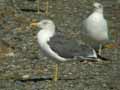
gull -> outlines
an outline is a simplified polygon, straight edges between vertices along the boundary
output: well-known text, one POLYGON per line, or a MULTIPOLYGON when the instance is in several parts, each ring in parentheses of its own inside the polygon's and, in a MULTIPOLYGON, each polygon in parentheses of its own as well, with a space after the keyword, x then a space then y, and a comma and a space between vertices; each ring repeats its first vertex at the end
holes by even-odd
POLYGON ((94 6, 94 10, 92 14, 86 19, 83 21, 83 26, 84 28, 81 32, 81 37, 85 43, 91 45, 91 47, 95 47, 93 46, 98 45, 99 47, 98 54, 101 55, 102 44, 106 43, 106 41, 107 43, 109 39, 108 32, 108 27, 106 19, 104 18, 103 11, 103 5, 97 2, 96 2, 92 5, 94 6))
MULTIPOLYGON (((36 26, 41 29, 40 30, 37 34, 37 39, 41 50, 46 56, 58 61, 59 62, 72 61, 77 60, 75 61, 82 60, 88 60, 95 59, 95 61, 98 57, 94 49, 86 45, 79 44, 76 40, 68 39, 70 40, 65 39, 63 35, 54 31, 57 29, 55 29, 55 25, 53 21, 48 19, 43 19, 45 20, 41 20, 40 22, 30 24, 33 26, 36 26)), ((54 80, 57 81, 58 79, 58 66, 56 63, 55 67, 55 71, 54 80)))

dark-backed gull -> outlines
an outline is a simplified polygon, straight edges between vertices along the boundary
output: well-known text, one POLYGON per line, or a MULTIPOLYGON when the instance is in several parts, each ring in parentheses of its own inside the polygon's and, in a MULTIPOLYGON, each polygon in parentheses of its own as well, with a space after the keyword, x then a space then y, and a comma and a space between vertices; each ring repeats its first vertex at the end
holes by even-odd
MULTIPOLYGON (((86 45, 79 44, 76 40, 68 40, 63 37, 63 35, 59 34, 58 35, 56 31, 55 33, 55 25, 53 21, 51 20, 43 20, 37 23, 32 23, 31 25, 37 26, 37 27, 41 28, 37 35, 38 42, 40 46, 40 48, 46 55, 47 56, 48 56, 54 59, 62 62, 66 61, 83 60, 90 60, 95 59, 95 61, 98 57, 95 51, 95 50, 90 47, 86 45)), ((57 74, 58 76, 57 70, 58 72, 58 67, 57 67, 58 65, 56 64, 56 68, 55 70, 56 72, 54 80, 56 81, 58 79, 57 74)))

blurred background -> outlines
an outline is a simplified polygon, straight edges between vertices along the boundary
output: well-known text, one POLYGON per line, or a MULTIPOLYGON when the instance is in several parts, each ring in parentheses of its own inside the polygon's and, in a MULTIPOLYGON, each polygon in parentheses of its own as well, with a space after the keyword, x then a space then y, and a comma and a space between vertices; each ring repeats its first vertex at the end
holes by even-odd
POLYGON ((120 47, 119 49, 120 39, 120 0, 0 0, 0 90, 120 90, 120 47), (108 22, 110 39, 115 41, 118 45, 118 47, 113 48, 109 49, 110 48, 105 48, 102 52, 102 56, 109 58, 113 62, 103 62, 85 63, 77 62, 59 63, 59 74, 60 80, 54 82, 51 80, 45 80, 41 78, 48 78, 52 79, 53 75, 53 66, 55 63, 54 61, 45 57, 41 52, 38 45, 36 37, 38 30, 37 28, 30 27, 30 23, 33 22, 48 18, 48 19, 52 19, 55 23, 58 31, 65 34, 67 39, 76 39, 79 41, 81 41, 79 33, 81 28, 82 21, 86 18, 92 13, 93 9, 92 4, 97 1, 104 5, 104 15, 108 22))

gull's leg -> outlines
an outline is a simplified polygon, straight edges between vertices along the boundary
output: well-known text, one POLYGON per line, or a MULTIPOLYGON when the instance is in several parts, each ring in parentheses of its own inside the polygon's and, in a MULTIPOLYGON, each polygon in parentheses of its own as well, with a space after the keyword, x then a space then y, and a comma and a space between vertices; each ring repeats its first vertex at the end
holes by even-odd
POLYGON ((40 14, 40 0, 37 0, 37 14, 40 14))
POLYGON ((58 64, 55 64, 54 67, 54 73, 53 80, 56 81, 58 80, 58 64))
POLYGON ((102 51, 102 44, 100 44, 99 47, 98 54, 101 55, 102 51))
POLYGON ((46 8, 45 12, 46 16, 48 16, 48 12, 49 2, 48 1, 50 0, 46 0, 46 8))

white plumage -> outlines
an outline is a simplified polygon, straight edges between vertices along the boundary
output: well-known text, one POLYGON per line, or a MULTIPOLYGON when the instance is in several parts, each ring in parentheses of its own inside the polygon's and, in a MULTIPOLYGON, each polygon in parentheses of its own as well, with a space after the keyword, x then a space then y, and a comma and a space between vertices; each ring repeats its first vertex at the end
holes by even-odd
POLYGON ((99 3, 98 4, 97 2, 93 4, 94 8, 95 8, 93 13, 86 19, 85 19, 83 23, 84 25, 84 29, 82 33, 84 35, 82 37, 85 42, 90 45, 91 43, 91 45, 96 44, 101 44, 107 41, 108 41, 109 37, 108 36, 108 28, 106 19, 104 18, 103 11, 103 5, 99 3))
POLYGON ((51 49, 49 45, 46 43, 51 40, 49 39, 54 36, 55 32, 55 27, 54 23, 50 20, 44 20, 40 22, 39 22, 37 26, 39 26, 43 29, 39 31, 37 35, 38 42, 43 52, 44 52, 48 55, 53 58, 53 57, 58 60, 63 61, 67 60, 66 59, 62 57, 61 57, 51 49))

